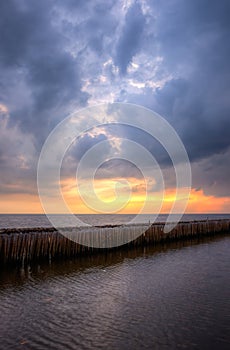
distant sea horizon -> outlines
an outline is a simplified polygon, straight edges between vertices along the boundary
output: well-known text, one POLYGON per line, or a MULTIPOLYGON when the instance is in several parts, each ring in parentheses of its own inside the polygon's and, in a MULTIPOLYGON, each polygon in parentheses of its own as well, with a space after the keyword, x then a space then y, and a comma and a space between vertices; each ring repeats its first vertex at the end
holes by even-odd
MULTIPOLYGON (((159 214, 157 217, 153 214, 140 214, 142 215, 134 214, 73 214, 84 223, 94 226, 94 225, 123 224, 127 224, 134 218, 138 215, 138 223, 159 222, 165 222, 169 214, 159 214)), ((7 228, 23 228, 46 227, 51 227, 53 226, 45 214, 19 214, 10 213, 6 214, 0 214, 0 229, 7 228)), ((188 221, 211 220, 226 219, 230 219, 230 213, 192 213, 190 214, 183 214, 183 215, 180 221, 188 221)), ((51 214, 51 216, 57 216, 62 217, 63 221, 67 226, 71 225, 71 221, 67 215, 63 214, 51 214)))

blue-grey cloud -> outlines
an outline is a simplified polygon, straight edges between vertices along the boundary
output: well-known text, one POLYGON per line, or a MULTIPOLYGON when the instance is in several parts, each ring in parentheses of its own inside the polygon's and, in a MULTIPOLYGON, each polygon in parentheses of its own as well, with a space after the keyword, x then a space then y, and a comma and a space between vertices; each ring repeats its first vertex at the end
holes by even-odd
MULTIPOLYGON (((156 89, 146 87, 139 93, 129 93, 128 89, 122 92, 118 100, 136 103, 146 106, 162 114, 174 127, 181 137, 187 149, 191 160, 197 160, 226 150, 230 144, 230 83, 229 64, 230 46, 228 38, 230 33, 230 22, 226 19, 230 8, 230 3, 224 0, 221 7, 216 1, 166 1, 161 4, 157 1, 153 1, 152 9, 157 11, 157 18, 155 24, 155 40, 158 44, 158 50, 156 54, 163 58, 163 66, 158 72, 162 75, 162 69, 170 75, 165 83, 156 89)), ((157 73, 155 79, 159 78, 157 73)))
POLYGON ((136 1, 129 9, 126 14, 124 27, 119 38, 116 49, 115 58, 114 60, 116 65, 119 67, 121 74, 125 74, 128 66, 131 61, 133 56, 137 53, 141 46, 142 42, 145 23, 145 17, 142 12, 141 5, 136 1))
POLYGON ((63 118, 63 111, 68 104, 72 101, 78 102, 79 106, 85 104, 87 100, 87 94, 81 91, 81 77, 77 63, 67 50, 66 37, 62 34, 60 26, 55 22, 56 12, 53 0, 49 4, 45 1, 27 1, 19 2, 11 0, 7 2, 1 2, 0 9, 1 14, 0 29, 0 35, 1 51, 0 58, 1 70, 4 71, 5 77, 0 96, 2 101, 8 105, 10 93, 17 94, 17 90, 20 89, 19 81, 23 81, 30 93, 22 106, 12 109, 10 116, 11 124, 18 123, 23 130, 37 135, 44 134, 54 126, 58 119, 63 118), (12 73, 14 76, 15 81, 12 81, 12 73), (3 93, 8 90, 8 96, 3 93), (14 85, 13 92, 10 88, 14 85), (60 106, 60 112, 56 109, 60 106))
MULTIPOLYGON (((96 1, 27 0, 21 1, 9 0, 0 2, 0 103, 8 109, 7 127, 0 130, 0 158, 1 172, 4 166, 4 182, 26 178, 34 181, 36 170, 36 161, 43 142, 54 126, 73 110, 87 105, 88 102, 115 101, 133 102, 152 109, 164 116, 174 127, 182 139, 191 160, 195 165, 200 164, 202 171, 195 171, 194 187, 202 187, 202 176, 207 175, 209 186, 204 187, 207 192, 223 195, 225 188, 229 188, 228 178, 222 174, 229 174, 230 165, 228 156, 230 144, 230 72, 229 67, 230 45, 229 41, 230 29, 229 13, 230 5, 229 0, 222 0, 221 4, 214 0, 174 0, 130 1, 96 1), (12 171, 15 157, 20 164, 16 173, 12 171), (23 157, 28 158, 27 169, 23 168, 21 162, 23 157), (33 151, 28 150, 27 139, 33 151), (11 143, 10 147, 6 143, 7 137, 11 143), (205 171, 208 163, 211 170, 205 171), (224 159, 224 164, 218 163, 224 159)), ((82 154, 100 140, 112 137, 119 137, 129 138, 140 143, 152 152, 163 168, 171 165, 163 149, 147 135, 139 131, 127 127, 113 130, 108 129, 96 137, 89 134, 82 139, 72 154, 72 160, 77 162, 82 154)), ((131 166, 127 165, 127 175, 134 171, 131 166)), ((107 174, 114 169, 108 164, 107 174)), ((126 169, 123 162, 121 168, 126 169)))

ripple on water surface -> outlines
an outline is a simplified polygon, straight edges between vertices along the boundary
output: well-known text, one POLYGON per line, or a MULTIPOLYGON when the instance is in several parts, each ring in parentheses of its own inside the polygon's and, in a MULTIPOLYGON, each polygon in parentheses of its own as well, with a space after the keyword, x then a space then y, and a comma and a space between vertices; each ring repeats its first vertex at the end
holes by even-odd
POLYGON ((0 302, 0 349, 132 349, 225 349, 229 348, 229 254, 230 241, 227 236, 199 244, 188 246, 184 243, 173 246, 169 249, 165 248, 138 250, 132 252, 118 251, 102 257, 94 257, 90 259, 32 267, 28 270, 19 272, 6 271, 1 273, 0 302))

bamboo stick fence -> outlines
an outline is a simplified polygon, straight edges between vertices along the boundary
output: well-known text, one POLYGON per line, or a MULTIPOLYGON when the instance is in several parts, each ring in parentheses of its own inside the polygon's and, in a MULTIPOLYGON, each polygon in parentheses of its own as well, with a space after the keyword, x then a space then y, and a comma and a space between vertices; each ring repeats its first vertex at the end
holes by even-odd
MULTIPOLYGON (((49 261, 60 258, 76 257, 80 255, 87 255, 100 251, 104 251, 104 249, 94 248, 76 243, 61 234, 54 228, 30 228, 26 229, 0 229, 0 264, 21 264, 39 261, 44 259, 49 261)), ((139 246, 154 245, 171 241, 203 237, 207 235, 213 235, 230 232, 230 220, 209 220, 205 221, 180 222, 170 233, 163 233, 164 223, 158 223, 150 226, 146 224, 146 230, 144 234, 126 244, 127 249, 139 246)), ((111 233, 115 233, 121 235, 126 234, 130 234, 130 239, 136 235, 135 231, 138 225, 126 226, 112 226, 96 227, 91 228, 91 238, 98 247, 103 247, 103 244, 108 243, 102 241, 104 236, 111 237, 111 233), (103 231, 103 237, 101 234, 103 231)))

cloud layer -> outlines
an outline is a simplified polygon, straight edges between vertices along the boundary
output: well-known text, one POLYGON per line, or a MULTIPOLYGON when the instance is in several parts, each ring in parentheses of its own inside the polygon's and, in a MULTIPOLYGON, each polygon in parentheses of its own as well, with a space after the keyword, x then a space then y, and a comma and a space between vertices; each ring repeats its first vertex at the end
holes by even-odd
MULTIPOLYGON (((38 156, 44 141, 53 127, 71 112, 95 103, 120 101, 139 104, 158 112, 171 123, 180 136, 188 152, 193 168, 193 188, 204 188, 205 193, 217 196, 230 196, 229 176, 230 128, 230 71, 229 67, 230 47, 229 41, 230 27, 229 15, 230 5, 229 0, 222 0, 221 4, 214 0, 169 0, 135 1, 129 0, 111 1, 33 0, 8 0, 0 3, 0 136, 0 193, 13 193, 16 183, 16 191, 36 192, 36 167, 38 156)), ((164 151, 157 143, 133 128, 104 129, 95 136, 92 132, 84 135, 70 154, 71 164, 66 161, 66 166, 70 169, 76 165, 81 155, 90 147, 99 141, 107 139, 111 140, 111 150, 104 150, 107 155, 117 151, 118 139, 122 136, 139 142, 152 152, 166 172, 171 165, 164 151)), ((132 176, 136 173, 131 165, 122 161, 118 166, 120 173, 132 176)), ((111 176, 114 167, 107 163, 105 176, 111 176)))

